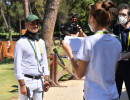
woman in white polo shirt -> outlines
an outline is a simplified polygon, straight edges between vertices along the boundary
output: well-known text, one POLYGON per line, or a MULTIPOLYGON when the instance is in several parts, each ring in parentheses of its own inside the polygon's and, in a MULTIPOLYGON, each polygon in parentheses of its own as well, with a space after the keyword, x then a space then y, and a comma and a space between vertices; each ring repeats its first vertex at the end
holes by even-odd
POLYGON ((69 56, 74 70, 76 74, 79 78, 83 78, 81 77, 85 76, 84 91, 84 99, 87 100, 119 100, 119 96, 117 90, 115 80, 115 75, 117 60, 118 62, 121 58, 121 45, 120 43, 115 37, 111 36, 111 34, 107 29, 111 20, 111 15, 109 11, 109 8, 113 6, 113 2, 109 1, 110 2, 99 2, 93 5, 90 5, 89 8, 90 12, 89 13, 89 25, 91 30, 95 32, 95 34, 87 37, 83 40, 79 53, 77 57, 79 60, 79 64, 76 63, 72 53, 72 51, 69 45, 63 41, 63 46, 64 50, 68 53, 69 56))

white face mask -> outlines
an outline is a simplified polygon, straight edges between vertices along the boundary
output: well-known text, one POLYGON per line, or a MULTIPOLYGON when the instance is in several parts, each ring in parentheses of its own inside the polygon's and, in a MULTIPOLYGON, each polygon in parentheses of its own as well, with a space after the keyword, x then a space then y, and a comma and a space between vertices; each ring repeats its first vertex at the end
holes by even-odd
POLYGON ((94 32, 94 31, 91 25, 88 23, 88 25, 91 31, 94 32))
POLYGON ((120 15, 118 16, 119 20, 119 23, 125 25, 127 22, 127 17, 123 16, 124 15, 120 15))

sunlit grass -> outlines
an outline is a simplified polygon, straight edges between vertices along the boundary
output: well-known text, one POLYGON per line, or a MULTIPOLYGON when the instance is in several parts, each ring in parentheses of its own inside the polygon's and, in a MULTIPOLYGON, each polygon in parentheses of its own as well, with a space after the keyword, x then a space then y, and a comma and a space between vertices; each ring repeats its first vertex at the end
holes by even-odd
POLYGON ((0 64, 0 81, 1 79, 0 86, 0 100, 6 100, 12 97, 17 96, 18 91, 17 88, 17 83, 18 85, 17 81, 14 76, 14 65, 12 64, 0 64))

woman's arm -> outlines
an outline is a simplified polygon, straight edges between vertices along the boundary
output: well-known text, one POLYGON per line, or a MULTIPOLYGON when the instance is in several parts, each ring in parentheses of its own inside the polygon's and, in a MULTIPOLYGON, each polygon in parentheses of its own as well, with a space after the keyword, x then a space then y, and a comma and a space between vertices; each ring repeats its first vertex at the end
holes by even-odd
POLYGON ((88 63, 87 61, 79 60, 79 64, 78 65, 73 56, 73 54, 71 48, 68 44, 63 41, 62 44, 62 45, 64 49, 67 53, 71 61, 73 69, 74 69, 74 71, 78 77, 78 78, 82 78, 85 74, 87 69, 88 63))

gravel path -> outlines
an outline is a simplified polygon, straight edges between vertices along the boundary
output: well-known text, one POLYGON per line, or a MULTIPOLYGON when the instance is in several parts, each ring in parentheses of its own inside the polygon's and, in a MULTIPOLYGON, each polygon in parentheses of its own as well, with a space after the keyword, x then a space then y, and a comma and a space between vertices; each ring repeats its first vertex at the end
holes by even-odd
MULTIPOLYGON (((60 85, 65 86, 67 87, 51 87, 49 91, 45 93, 44 94, 44 100, 83 100, 83 91, 84 83, 84 79, 80 79, 82 80, 71 80, 60 83, 60 85)), ((128 98, 125 87, 123 84, 123 88, 121 98, 120 100, 128 100, 128 98)))
POLYGON ((83 100, 83 88, 84 80, 83 79, 81 80, 71 80, 60 83, 60 85, 65 86, 63 87, 51 87, 49 91, 45 93, 44 94, 44 100, 83 100))
MULTIPOLYGON (((80 79, 82 80, 70 80, 62 82, 60 82, 60 85, 64 86, 62 87, 52 87, 48 90, 50 91, 44 93, 44 100, 83 100, 83 91, 84 83, 84 79, 80 79)), ((120 100, 128 100, 128 98, 124 84, 123 85, 123 86, 121 98, 120 100)), ((18 100, 20 99, 12 98, 14 99, 10 99, 13 100, 18 100)))

